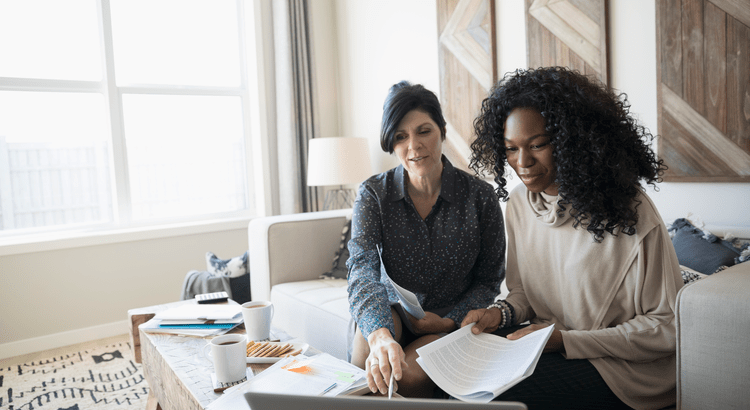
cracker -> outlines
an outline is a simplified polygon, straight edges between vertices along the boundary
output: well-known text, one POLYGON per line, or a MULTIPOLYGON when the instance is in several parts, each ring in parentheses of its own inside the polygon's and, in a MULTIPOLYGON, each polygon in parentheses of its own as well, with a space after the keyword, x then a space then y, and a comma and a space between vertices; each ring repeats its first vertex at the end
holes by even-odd
POLYGON ((280 357, 287 357, 294 356, 300 353, 301 353, 301 349, 297 349, 297 350, 284 354, 280 357))
POLYGON ((293 348, 291 344, 285 344, 279 352, 277 352, 277 356, 280 357, 284 354, 292 350, 292 348, 293 348))
POLYGON ((302 351, 300 350, 293 351, 295 346, 289 343, 284 344, 271 342, 248 342, 247 355, 249 357, 259 357, 268 358, 292 356, 300 353, 302 351))
POLYGON ((263 353, 260 357, 275 357, 275 353, 278 351, 280 346, 278 345, 273 345, 263 353))
POLYGON ((253 357, 262 357, 268 350, 272 348, 272 345, 268 342, 264 342, 263 344, 262 342, 262 347, 254 351, 253 357))
POLYGON ((254 352, 256 352, 263 347, 263 343, 258 343, 252 342, 253 344, 248 346, 247 352, 247 356, 253 356, 254 354, 254 352))
POLYGON ((268 357, 280 357, 282 353, 286 351, 290 348, 290 344, 285 344, 283 345, 277 345, 277 348, 270 354, 266 356, 268 357))

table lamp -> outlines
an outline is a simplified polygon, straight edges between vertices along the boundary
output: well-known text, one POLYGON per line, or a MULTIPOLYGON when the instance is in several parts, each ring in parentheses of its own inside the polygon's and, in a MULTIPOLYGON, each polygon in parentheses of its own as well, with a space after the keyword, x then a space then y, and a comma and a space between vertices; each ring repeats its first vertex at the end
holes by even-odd
POLYGON ((324 210, 347 208, 353 206, 356 194, 352 189, 345 189, 344 185, 361 183, 372 175, 368 144, 366 138, 332 137, 330 138, 315 138, 308 141, 309 149, 307 180, 307 186, 329 186, 338 185, 340 188, 328 190, 325 197, 324 204, 324 210))

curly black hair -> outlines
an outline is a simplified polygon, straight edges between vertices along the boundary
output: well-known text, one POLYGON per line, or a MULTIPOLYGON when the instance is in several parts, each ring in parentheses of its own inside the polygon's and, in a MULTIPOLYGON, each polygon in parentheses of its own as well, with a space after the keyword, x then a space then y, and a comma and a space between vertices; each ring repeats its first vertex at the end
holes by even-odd
POLYGON ((545 120, 545 129, 550 134, 556 170, 555 182, 558 186, 562 214, 569 207, 571 216, 575 219, 574 226, 585 226, 597 242, 602 242, 605 231, 615 236, 617 231, 633 236, 638 218, 637 211, 639 191, 645 191, 640 181, 655 186, 666 169, 663 160, 658 159, 649 144, 655 137, 629 114, 630 106, 624 93, 618 95, 596 80, 564 67, 546 67, 510 72, 494 86, 489 95, 483 102, 480 115, 474 121, 476 140, 471 144, 472 154, 469 166, 481 177, 487 172, 495 177, 497 195, 507 202, 505 167, 507 161, 504 137, 505 121, 515 108, 531 108, 539 112, 545 120))

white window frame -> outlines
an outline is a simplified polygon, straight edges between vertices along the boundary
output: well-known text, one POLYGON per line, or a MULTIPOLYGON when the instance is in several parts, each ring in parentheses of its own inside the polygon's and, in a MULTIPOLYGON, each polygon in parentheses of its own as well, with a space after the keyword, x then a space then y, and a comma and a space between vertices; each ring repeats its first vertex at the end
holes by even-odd
POLYGON ((272 178, 269 149, 269 113, 266 109, 268 99, 274 99, 266 80, 266 63, 269 54, 267 36, 271 10, 260 0, 237 0, 240 56, 240 85, 236 87, 187 86, 130 84, 117 86, 113 75, 115 71, 110 6, 110 0, 96 0, 102 61, 103 79, 98 81, 56 80, 0 77, 0 90, 7 91, 98 93, 104 95, 109 113, 111 137, 110 153, 113 167, 113 211, 114 223, 94 225, 77 229, 50 227, 50 231, 24 235, 11 233, 0 237, 0 256, 49 250, 221 231, 246 227, 251 218, 269 214, 273 202, 270 182, 272 178), (231 96, 240 98, 242 107, 244 130, 247 194, 255 199, 249 210, 187 218, 174 222, 135 222, 131 220, 130 198, 122 103, 123 94, 214 96, 231 96), (248 30, 244 21, 253 21, 254 30, 248 30))

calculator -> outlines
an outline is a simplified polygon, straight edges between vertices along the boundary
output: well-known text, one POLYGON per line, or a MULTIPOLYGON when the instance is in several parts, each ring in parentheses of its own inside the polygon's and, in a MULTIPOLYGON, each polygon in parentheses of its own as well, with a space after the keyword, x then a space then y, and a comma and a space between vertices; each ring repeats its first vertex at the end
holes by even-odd
POLYGON ((228 297, 228 293, 223 291, 221 292, 216 292, 196 295, 195 298, 198 304, 203 304, 218 303, 227 301, 228 297))

